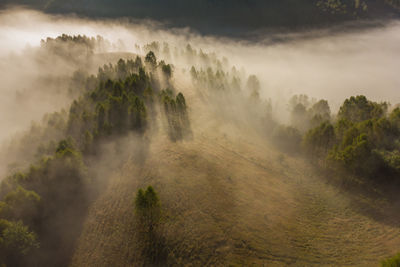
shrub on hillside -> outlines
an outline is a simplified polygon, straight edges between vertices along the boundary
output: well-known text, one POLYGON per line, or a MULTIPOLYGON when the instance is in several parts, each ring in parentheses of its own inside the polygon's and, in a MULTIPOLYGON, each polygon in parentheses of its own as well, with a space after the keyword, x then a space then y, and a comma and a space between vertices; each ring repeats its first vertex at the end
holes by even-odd
POLYGON ((142 254, 147 262, 151 265, 156 265, 162 263, 164 260, 164 252, 163 238, 161 232, 161 204, 157 192, 149 185, 146 190, 139 189, 136 195, 134 203, 135 209, 134 209, 137 221, 137 225, 139 240, 137 241, 141 244, 142 254))
POLYGON ((400 253, 398 253, 398 254, 394 256, 391 258, 385 260, 381 262, 381 266, 384 267, 400 267, 400 253))

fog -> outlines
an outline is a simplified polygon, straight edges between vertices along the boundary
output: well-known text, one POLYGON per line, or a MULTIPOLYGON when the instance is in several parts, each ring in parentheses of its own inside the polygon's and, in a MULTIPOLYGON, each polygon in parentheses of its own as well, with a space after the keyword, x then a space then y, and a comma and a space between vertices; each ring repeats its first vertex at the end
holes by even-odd
MULTIPOLYGON (((48 37, 55 37, 64 33, 71 35, 103 36, 108 41, 107 46, 95 48, 95 53, 108 52, 128 52, 144 54, 140 47, 152 41, 167 42, 172 46, 185 47, 189 42, 194 48, 209 52, 215 52, 220 59, 226 57, 231 65, 248 74, 256 74, 261 82, 261 97, 265 99, 271 98, 277 113, 284 119, 288 99, 295 94, 306 94, 312 97, 326 99, 330 102, 333 111, 337 110, 343 100, 352 95, 363 94, 374 100, 389 101, 393 104, 400 102, 400 96, 397 92, 400 82, 398 71, 400 64, 400 53, 398 46, 400 39, 400 22, 393 22, 380 27, 359 30, 353 25, 352 30, 340 32, 321 31, 294 35, 281 35, 276 42, 276 36, 260 35, 259 42, 202 36, 194 33, 187 28, 165 30, 161 24, 153 21, 103 20, 90 20, 71 16, 67 17, 43 14, 36 11, 13 8, 0 12, 0 81, 0 124, 2 128, 0 142, 17 132, 26 129, 33 120, 39 120, 44 113, 54 111, 67 106, 72 99, 64 95, 62 82, 46 84, 44 77, 63 78, 69 77, 75 69, 82 69, 82 64, 67 62, 63 59, 56 59, 39 53, 40 41, 48 37)), ((170 59, 177 69, 191 68, 191 62, 183 61, 177 58, 170 59)), ((94 61, 84 68, 88 71, 94 73, 101 61, 94 61)))
MULTIPOLYGON (((180 223, 168 228, 181 234, 184 241, 197 238, 199 227, 195 214, 206 222, 204 232, 215 234, 207 230, 213 225, 222 231, 221 240, 228 239, 230 225, 246 225, 236 229, 239 242, 248 238, 242 235, 242 229, 248 230, 254 240, 261 236, 256 227, 274 226, 267 231, 273 233, 270 240, 278 240, 289 233, 301 248, 310 248, 297 237, 315 218, 329 223, 331 217, 305 214, 306 221, 299 223, 297 212, 307 209, 308 202, 328 202, 326 196, 310 195, 312 191, 325 194, 329 186, 316 178, 302 160, 303 134, 313 127, 335 120, 335 114, 343 101, 350 96, 362 94, 375 101, 400 102, 398 69, 400 64, 400 22, 394 21, 376 26, 365 27, 362 22, 339 28, 288 34, 259 34, 258 41, 201 35, 188 28, 169 28, 161 23, 148 20, 109 19, 99 20, 63 15, 50 15, 27 9, 15 8, 0 12, 0 147, 0 181, 8 175, 15 174, 9 181, 30 180, 44 196, 43 210, 55 202, 43 227, 44 245, 39 256, 62 263, 70 260, 82 227, 91 232, 94 228, 93 242, 84 234, 79 246, 91 243, 88 250, 108 251, 108 241, 99 242, 107 227, 114 225, 112 213, 123 213, 122 227, 129 227, 133 216, 132 199, 137 188, 151 184, 159 191, 172 222, 180 215, 190 234, 186 234, 180 223), (279 227, 286 222, 297 224, 291 233, 279 227), (226 211, 226 222, 215 220, 226 211)), ((332 209, 332 218, 336 218, 338 210, 348 211, 350 199, 335 190, 331 201, 344 200, 347 206, 332 209)), ((132 242, 131 228, 118 232, 132 242)), ((251 248, 243 242, 240 246, 229 244, 230 248, 251 248)), ((3 184, 3 195, 14 184, 3 184)), ((313 237, 318 247, 321 239, 313 237)), ((190 248, 190 256, 198 253, 190 248)), ((332 255, 348 255, 335 251, 332 255)), ((179 240, 174 233, 170 240, 179 240)), ((316 231, 321 229, 317 219, 316 231)), ((265 247, 256 251, 268 251, 265 247)))

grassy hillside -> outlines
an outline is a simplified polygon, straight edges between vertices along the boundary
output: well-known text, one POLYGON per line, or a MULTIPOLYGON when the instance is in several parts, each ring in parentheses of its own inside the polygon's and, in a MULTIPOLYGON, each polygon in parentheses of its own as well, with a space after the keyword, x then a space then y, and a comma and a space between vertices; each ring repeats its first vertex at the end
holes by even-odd
MULTIPOLYGON (((400 218, 397 210, 400 199, 398 192, 400 120, 400 108, 389 109, 389 104, 370 101, 364 96, 351 97, 345 100, 337 115, 332 114, 327 100, 310 99, 305 95, 294 95, 289 102, 291 121, 289 125, 282 125, 270 101, 261 97, 262 85, 257 77, 238 70, 216 54, 204 52, 189 45, 170 48, 169 44, 153 42, 143 47, 144 57, 126 54, 130 59, 104 65, 94 75, 78 71, 70 77, 70 93, 75 99, 68 109, 46 115, 43 121, 15 140, 6 153, 26 162, 16 166, 0 185, 0 263, 10 266, 155 266, 230 266, 346 266, 375 266, 383 259, 395 254, 400 246, 400 218), (153 186, 161 201, 161 219, 143 226, 147 222, 145 216, 154 210, 140 189, 153 186), (137 207, 141 191, 143 200, 140 214, 137 207), (172 64, 166 64, 165 58, 171 59, 172 64)), ((120 54, 95 53, 100 38, 62 35, 42 42, 41 51, 71 60, 82 54, 103 60, 112 59, 120 54), (87 53, 86 47, 92 47, 91 53, 87 53)))
POLYGON ((165 225, 164 234, 169 253, 167 263, 176 266, 258 266, 262 265, 271 266, 291 265, 296 266, 376 266, 382 259, 394 254, 400 245, 399 217, 396 211, 389 209, 390 203, 378 192, 367 193, 362 190, 353 191, 331 183, 303 160, 289 155, 284 156, 254 132, 229 124, 210 122, 211 111, 193 96, 189 101, 198 116, 192 119, 194 136, 193 140, 176 143, 170 142, 162 131, 157 133, 142 164, 138 164, 130 157, 125 158, 122 168, 113 174, 106 191, 91 208, 73 257, 72 266, 136 266, 143 263, 138 252, 133 209, 133 199, 138 188, 152 184, 159 193, 165 214, 165 225))

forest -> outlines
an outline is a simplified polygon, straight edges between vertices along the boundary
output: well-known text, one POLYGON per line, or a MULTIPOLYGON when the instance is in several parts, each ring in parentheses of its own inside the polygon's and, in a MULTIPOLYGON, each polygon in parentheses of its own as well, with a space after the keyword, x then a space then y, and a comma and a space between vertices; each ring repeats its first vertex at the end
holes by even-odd
POLYGON ((237 37, 250 36, 257 39, 255 32, 262 30, 273 32, 277 29, 295 29, 312 28, 355 20, 360 18, 372 20, 377 19, 386 19, 392 17, 398 17, 399 2, 395 0, 301 0, 297 1, 285 0, 261 1, 263 0, 231 1, 196 0, 186 1, 137 0, 133 1, 122 0, 114 1, 105 0, 93 2, 88 0, 82 1, 36 0, 32 1, 20 0, 15 1, 5 0, 0 5, 23 5, 53 14, 78 14, 86 17, 99 18, 113 18, 124 17, 136 19, 150 19, 164 22, 170 27, 184 27, 188 26, 204 34, 208 34, 237 37), (205 16, 208 20, 202 20, 205 16))
MULTIPOLYGON (((43 131, 33 129, 25 135, 20 146, 42 140, 35 153, 33 162, 26 171, 17 172, 2 180, 0 192, 0 212, 2 229, 1 242, 2 249, 1 262, 7 266, 24 266, 32 264, 36 266, 63 266, 72 253, 74 239, 80 228, 90 199, 88 195, 97 193, 89 191, 95 181, 88 170, 91 163, 89 158, 96 156, 99 143, 133 133, 142 136, 144 143, 147 125, 155 119, 156 113, 155 106, 159 104, 166 119, 169 137, 175 141, 185 138, 190 130, 185 99, 182 93, 176 93, 170 82, 173 67, 163 61, 158 62, 153 52, 150 51, 143 59, 138 56, 133 60, 119 60, 115 65, 109 64, 99 68, 97 75, 86 76, 75 71, 73 78, 80 81, 73 83, 80 96, 72 102, 68 111, 55 112, 44 117, 42 127, 43 131), (57 136, 55 140, 47 140, 48 135, 57 136), (66 240, 65 231, 71 233, 66 240), (160 89, 165 85, 167 89, 160 89)), ((50 38, 41 43, 44 48, 57 53, 64 47, 56 43, 72 43, 90 45, 91 41, 88 37, 63 35, 54 40, 50 38)))

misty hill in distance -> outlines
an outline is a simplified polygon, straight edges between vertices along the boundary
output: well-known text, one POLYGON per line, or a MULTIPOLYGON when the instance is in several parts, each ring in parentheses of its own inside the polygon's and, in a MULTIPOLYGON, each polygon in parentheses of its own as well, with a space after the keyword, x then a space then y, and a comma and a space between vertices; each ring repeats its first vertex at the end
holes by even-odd
POLYGON ((59 0, 22 0, 12 1, 4 0, 2 6, 13 5, 25 5, 48 13, 59 14, 76 14, 80 16, 95 18, 119 18, 123 17, 135 19, 149 19, 162 22, 167 27, 189 27, 203 34, 208 34, 241 37, 255 37, 259 31, 296 30, 331 26, 336 23, 360 20, 389 20, 399 15, 397 2, 393 0, 340 0, 336 1, 328 0, 271 0, 267 1, 259 0, 248 0, 244 1, 236 0, 189 0, 118 0, 114 1, 106 0, 86 0, 82 1, 72 0, 65 1, 59 0))

